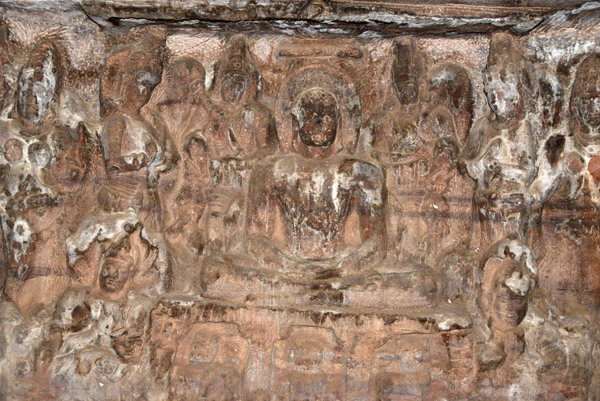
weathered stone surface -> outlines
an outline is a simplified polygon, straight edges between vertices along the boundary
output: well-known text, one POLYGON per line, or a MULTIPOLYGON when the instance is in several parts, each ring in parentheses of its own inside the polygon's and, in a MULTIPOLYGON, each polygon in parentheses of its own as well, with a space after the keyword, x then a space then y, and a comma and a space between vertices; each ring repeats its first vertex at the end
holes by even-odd
POLYGON ((441 2, 269 2, 43 1, 0 2, 0 218, 2 233, 0 281, 0 400, 600 400, 599 315, 600 297, 599 208, 600 198, 600 9, 596 3, 483 1, 441 2))

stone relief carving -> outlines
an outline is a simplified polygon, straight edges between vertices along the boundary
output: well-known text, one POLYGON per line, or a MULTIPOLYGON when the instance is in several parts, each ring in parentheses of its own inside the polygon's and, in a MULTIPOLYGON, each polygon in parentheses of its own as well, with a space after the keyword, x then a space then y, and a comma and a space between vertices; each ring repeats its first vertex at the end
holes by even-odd
POLYGON ((2 258, 0 317, 0 399, 181 400, 286 400, 595 399, 600 396, 598 346, 598 159, 600 60, 595 47, 574 51, 576 39, 551 42, 561 50, 549 58, 536 52, 533 40, 548 34, 534 30, 523 36, 496 30, 454 38, 434 35, 364 35, 341 40, 325 30, 282 39, 282 32, 138 22, 108 26, 95 39, 105 51, 86 66, 76 65, 73 47, 63 44, 79 34, 66 28, 45 39, 35 27, 11 23, 0 29, 0 92, 1 96, 0 143, 2 258))
POLYGON ((536 177, 537 141, 535 129, 527 115, 538 92, 533 65, 514 49, 510 38, 497 36, 492 38, 486 70, 484 74, 484 89, 489 109, 488 115, 475 122, 470 134, 470 143, 465 155, 468 173, 477 181, 476 202, 479 208, 479 213, 485 215, 483 232, 488 242, 492 242, 508 234, 518 234, 519 238, 524 238, 528 230, 526 217, 530 206, 540 196, 534 183, 536 177))

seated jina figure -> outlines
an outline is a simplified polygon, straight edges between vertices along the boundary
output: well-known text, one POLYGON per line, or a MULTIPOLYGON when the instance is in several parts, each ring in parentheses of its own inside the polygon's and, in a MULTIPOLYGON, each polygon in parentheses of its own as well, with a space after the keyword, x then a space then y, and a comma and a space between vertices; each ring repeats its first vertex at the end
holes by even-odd
POLYGON ((366 306, 391 307, 390 302, 402 302, 402 298, 411 299, 430 299, 436 288, 429 275, 397 270, 403 279, 380 268, 391 263, 383 263, 387 249, 386 224, 386 210, 387 196, 384 171, 378 165, 358 159, 344 152, 335 152, 340 139, 337 135, 341 125, 337 100, 333 94, 321 88, 311 88, 298 95, 292 109, 292 121, 295 152, 271 156, 255 167, 250 175, 246 213, 246 254, 213 255, 206 258, 202 266, 200 285, 203 297, 273 306, 282 306, 316 304, 331 304, 343 306, 366 306), (397 289, 398 279, 404 282, 402 291, 397 289))

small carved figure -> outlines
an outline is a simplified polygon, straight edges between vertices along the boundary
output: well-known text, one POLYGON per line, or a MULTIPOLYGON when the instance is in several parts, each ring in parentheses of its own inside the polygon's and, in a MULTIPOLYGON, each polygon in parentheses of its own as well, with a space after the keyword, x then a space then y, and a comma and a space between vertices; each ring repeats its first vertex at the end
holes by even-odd
POLYGON ((538 259, 542 258, 546 251, 546 243, 543 239, 542 228, 542 216, 545 205, 552 195, 557 192, 558 197, 570 196, 578 190, 577 176, 581 175, 573 170, 577 168, 577 157, 574 152, 567 152, 572 146, 573 141, 568 138, 568 129, 564 118, 564 92, 560 81, 547 65, 536 65, 536 71, 538 76, 539 94, 536 113, 537 121, 535 136, 538 144, 536 167, 537 172, 536 179, 532 187, 538 192, 538 196, 533 199, 534 203, 528 218, 529 244, 538 259))
POLYGON ((428 91, 431 95, 430 104, 436 107, 440 106, 449 111, 453 118, 451 119, 446 119, 445 123, 449 126, 449 130, 445 130, 443 125, 439 125, 438 136, 452 136, 451 130, 454 128, 456 140, 461 148, 465 145, 472 122, 474 111, 474 103, 471 80, 468 73, 464 68, 450 64, 446 64, 433 69, 428 73, 429 81, 429 86, 428 91))
POLYGON ((201 62, 191 57, 182 57, 170 60, 166 66, 163 79, 154 91, 152 97, 149 102, 149 106, 156 109, 156 113, 161 116, 179 152, 181 152, 187 137, 194 132, 203 132, 209 130, 208 124, 214 119, 221 118, 220 111, 210 100, 205 90, 205 70, 201 62))
POLYGON ((35 186, 32 193, 23 193, 21 198, 17 203, 9 202, 6 209, 7 221, 14 222, 13 230, 25 230, 19 233, 14 232, 10 236, 9 250, 15 247, 21 251, 10 252, 8 283, 6 290, 9 298, 13 299, 22 310, 27 310, 37 305, 48 306, 59 298, 68 282, 65 253, 57 251, 63 249, 67 237, 85 217, 83 210, 73 211, 74 204, 92 206, 93 192, 82 190, 82 186, 89 177, 94 162, 100 159, 97 146, 81 127, 77 133, 58 131, 46 141, 33 143, 29 148, 37 146, 47 146, 51 160, 45 168, 33 170, 40 177, 39 186, 35 186), (48 288, 40 295, 40 288, 48 288))
MULTIPOLYGON (((212 187, 207 193, 206 240, 209 253, 214 251, 231 250, 239 245, 230 245, 239 242, 226 226, 234 227, 243 225, 243 218, 232 220, 230 210, 238 207, 236 203, 230 201, 244 195, 242 188, 246 183, 247 172, 252 162, 279 149, 279 140, 271 111, 258 102, 260 87, 260 75, 256 68, 248 59, 245 39, 241 36, 234 36, 231 40, 231 47, 225 58, 219 61, 215 67, 215 84, 212 92, 214 105, 210 107, 208 123, 203 130, 193 134, 205 144, 205 155, 210 157, 209 171, 212 187)), ((193 161, 200 164, 205 163, 206 157, 193 161)))
MULTIPOLYGON (((176 58, 167 65, 163 80, 155 91, 157 99, 151 99, 149 107, 155 108, 157 114, 161 116, 175 145, 180 158, 178 165, 162 176, 157 188, 161 201, 162 219, 164 228, 163 233, 173 262, 180 270, 193 266, 202 254, 204 249, 207 228, 205 222, 199 220, 205 215, 207 186, 210 182, 210 154, 205 135, 212 129, 209 124, 220 121, 221 112, 209 99, 205 91, 205 69, 199 61, 190 57, 176 58)), ((213 222, 209 216, 205 220, 213 222)))
POLYGON ((167 197, 171 206, 162 214, 166 216, 164 219, 164 228, 163 232, 166 241, 171 250, 171 257, 187 261, 197 261, 199 256, 202 254, 205 244, 205 235, 202 229, 200 220, 203 216, 206 205, 205 195, 203 189, 197 184, 185 182, 175 188, 172 195, 167 197))
POLYGON ((216 69, 215 82, 215 103, 221 111, 220 115, 213 113, 213 119, 208 126, 208 130, 205 135, 209 149, 213 157, 232 156, 242 157, 250 155, 260 149, 268 149, 272 151, 278 149, 279 143, 273 118, 270 111, 264 106, 257 102, 260 85, 260 74, 248 60, 245 40, 240 36, 231 38, 231 47, 226 58, 220 62, 216 69), (214 120, 215 116, 221 120, 214 120))
POLYGON ((414 40, 405 40, 396 42, 394 49, 394 58, 391 65, 391 73, 393 92, 391 104, 385 106, 365 123, 363 128, 372 132, 370 141, 377 158, 383 161, 397 162, 415 154, 422 145, 417 128, 419 124, 420 112, 420 102, 423 96, 423 68, 420 55, 417 50, 414 40))
POLYGON ((492 246, 483 258, 482 269, 481 294, 478 301, 483 315, 483 320, 489 329, 488 336, 479 355, 478 359, 482 369, 493 369, 505 362, 509 367, 524 351, 525 344, 522 330, 519 325, 523 320, 528 310, 528 306, 537 280, 537 268, 530 250, 521 241, 510 239, 503 239, 492 246))
POLYGON ((469 139, 463 154, 469 175, 477 181, 476 204, 484 227, 483 234, 484 245, 495 241, 507 234, 515 233, 525 240, 528 226, 527 214, 533 203, 545 200, 553 183, 548 183, 544 180, 535 184, 536 180, 537 143, 533 127, 526 117, 537 94, 537 81, 532 64, 514 48, 511 38, 503 34, 493 35, 484 80, 484 89, 490 110, 487 116, 475 122, 469 135, 469 139))
POLYGON ((102 209, 107 212, 124 212, 130 207, 138 212, 145 226, 155 231, 160 229, 160 206, 156 190, 157 181, 161 173, 170 169, 178 156, 165 131, 156 128, 140 115, 140 111, 150 98, 152 91, 160 81, 162 70, 162 56, 165 37, 161 29, 148 29, 147 34, 140 43, 119 49, 108 58, 102 75, 100 87, 100 98, 101 114, 104 120, 100 135, 108 181, 99 194, 99 201, 102 209))
POLYGON ((40 128, 43 124, 52 121, 53 105, 58 99, 62 85, 62 77, 64 70, 59 52, 55 45, 48 41, 41 41, 32 51, 27 62, 22 68, 19 75, 16 93, 16 106, 14 112, 16 120, 22 127, 23 131, 28 133, 24 135, 35 135, 43 132, 40 128))
MULTIPOLYGON (((428 254, 425 261, 423 252, 426 240, 435 244, 440 252, 452 245, 461 244, 467 241, 469 230, 465 230, 466 220, 453 221, 449 218, 444 219, 450 235, 434 236, 427 231, 420 216, 430 214, 431 210, 427 210, 426 199, 433 192, 443 197, 448 208, 446 215, 470 215, 470 185, 458 186, 465 180, 459 173, 458 156, 465 143, 473 112, 470 76, 463 68, 448 64, 437 67, 425 74, 422 59, 413 40, 401 40, 395 44, 391 73, 391 78, 396 106, 386 105, 363 125, 361 137, 372 138, 373 151, 367 153, 380 160, 397 182, 390 186, 401 203, 404 211, 404 223, 407 228, 403 240, 404 256, 430 264, 435 262, 439 254, 428 254)), ((359 143, 363 146, 364 138, 359 143)))
POLYGON ((214 119, 219 120, 220 111, 209 99, 204 89, 205 73, 204 66, 197 60, 190 57, 176 58, 167 65, 163 81, 155 90, 148 106, 164 123, 182 161, 160 180, 158 189, 164 207, 169 204, 169 200, 163 199, 174 193, 173 188, 187 183, 208 184, 209 180, 209 173, 210 157, 205 135, 209 129, 208 124, 214 119))
POLYGON ((43 41, 34 46, 26 63, 20 70, 14 102, 15 106, 12 119, 1 122, 4 156, 8 165, 12 167, 3 183, 6 189, 12 194, 19 192, 23 195, 25 187, 31 191, 37 188, 41 193, 43 184, 41 183, 40 170, 46 167, 52 159, 52 152, 46 139, 56 132, 66 130, 55 122, 54 117, 55 104, 59 96, 64 72, 64 67, 61 61, 60 54, 56 46, 49 42, 43 41))

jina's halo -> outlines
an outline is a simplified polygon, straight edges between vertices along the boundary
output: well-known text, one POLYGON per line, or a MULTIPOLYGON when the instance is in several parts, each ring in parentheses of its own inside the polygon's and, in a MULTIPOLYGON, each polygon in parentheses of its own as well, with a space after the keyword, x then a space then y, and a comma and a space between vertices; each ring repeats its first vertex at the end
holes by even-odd
POLYGON ((330 66, 320 64, 303 67, 287 77, 281 87, 277 100, 275 116, 280 140, 283 150, 288 151, 292 150, 293 135, 292 124, 292 108, 300 94, 313 88, 320 88, 334 95, 339 106, 340 120, 338 135, 334 144, 337 152, 343 149, 349 152, 354 151, 361 122, 361 105, 359 96, 354 84, 345 74, 330 66))

